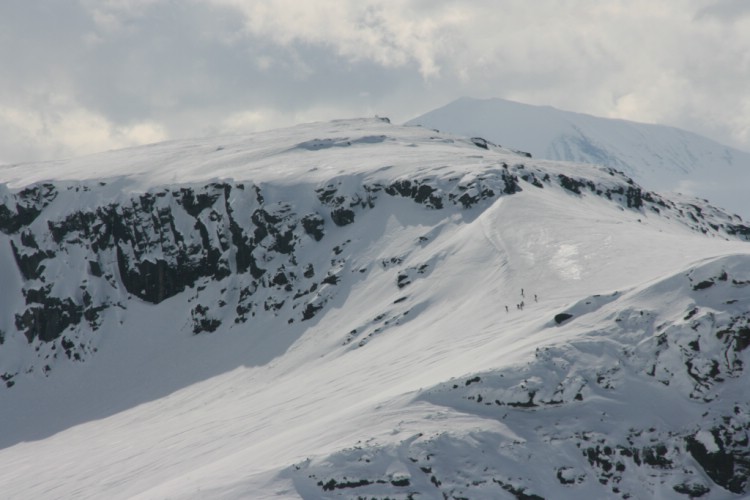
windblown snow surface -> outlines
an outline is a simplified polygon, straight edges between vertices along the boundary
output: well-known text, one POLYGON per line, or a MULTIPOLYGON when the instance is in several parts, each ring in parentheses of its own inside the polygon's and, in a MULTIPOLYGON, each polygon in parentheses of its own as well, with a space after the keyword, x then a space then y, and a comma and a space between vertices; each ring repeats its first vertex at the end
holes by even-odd
POLYGON ((0 497, 14 499, 79 498, 333 498, 420 499, 741 498, 750 492, 750 401, 747 368, 750 337, 750 228, 740 219, 698 200, 675 200, 644 190, 624 175, 606 167, 531 159, 488 143, 374 119, 314 124, 247 136, 165 143, 60 162, 4 167, 0 171, 0 375, 0 497))
POLYGON ((507 145, 530 153, 536 158, 599 164, 615 168, 624 172, 648 189, 673 192, 704 198, 746 218, 750 218, 750 198, 747 194, 747 188, 750 184, 750 153, 726 146, 699 135, 672 127, 605 118, 560 110, 547 106, 534 106, 497 98, 491 99, 462 98, 407 122, 456 134, 482 137, 498 144, 507 145))

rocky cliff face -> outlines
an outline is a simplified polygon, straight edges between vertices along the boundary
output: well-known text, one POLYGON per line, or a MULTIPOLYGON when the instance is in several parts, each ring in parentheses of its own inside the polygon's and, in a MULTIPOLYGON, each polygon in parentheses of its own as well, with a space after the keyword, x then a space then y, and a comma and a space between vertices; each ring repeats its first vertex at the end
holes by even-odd
MULTIPOLYGON (((50 344, 55 347, 54 359, 61 354, 80 361, 96 350, 96 333, 113 308, 126 313, 128 300, 135 298, 155 305, 189 290, 196 294, 191 312, 192 333, 214 332, 223 322, 245 323, 258 314, 283 315, 288 323, 310 320, 328 303, 347 265, 346 242, 326 236, 328 228, 350 225, 384 198, 405 198, 430 210, 465 210, 526 189, 563 189, 577 196, 598 196, 631 210, 672 218, 695 231, 727 238, 750 239, 750 228, 739 219, 706 205, 678 204, 644 190, 618 172, 609 171, 610 181, 571 176, 519 163, 484 170, 468 178, 419 177, 388 179, 373 183, 344 181, 303 187, 310 209, 301 212, 296 199, 266 199, 265 188, 251 183, 219 182, 202 185, 171 186, 138 193, 115 192, 104 182, 89 183, 39 184, 15 192, 5 188, 0 206, 0 230, 13 255, 23 283, 22 289, 5 292, 23 294, 23 306, 13 313, 13 323, 4 325, 6 335, 21 332, 30 345, 50 344), (201 291, 210 283, 225 283, 221 291, 225 298, 212 305, 201 300, 201 291), (309 259, 322 251, 330 259, 309 259)), ((404 287, 411 271, 405 268, 397 284, 404 287)), ((11 385, 17 373, 5 372, 6 385, 11 385)))

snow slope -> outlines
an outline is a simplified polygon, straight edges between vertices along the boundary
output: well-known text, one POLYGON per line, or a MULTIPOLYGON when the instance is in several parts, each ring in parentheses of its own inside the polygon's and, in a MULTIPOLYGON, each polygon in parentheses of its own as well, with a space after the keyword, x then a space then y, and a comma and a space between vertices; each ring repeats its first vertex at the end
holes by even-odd
POLYGON ((55 163, 0 169, 0 278, 2 282, 0 369, 7 386, 0 390, 0 490, 6 498, 472 498, 739 498, 748 492, 750 412, 745 367, 750 336, 750 226, 699 200, 673 200, 644 190, 625 176, 605 167, 537 160, 483 142, 375 120, 347 120, 243 136, 159 144, 55 163))
POLYGON ((746 218, 750 217, 750 199, 747 195, 747 188, 750 184, 750 153, 734 149, 693 133, 671 127, 604 118, 561 110, 546 106, 534 106, 501 99, 482 99, 462 98, 409 121, 409 125, 419 125, 457 134, 483 137, 496 143, 529 152, 536 158, 601 164, 621 170, 648 189, 678 192, 707 199, 746 218))

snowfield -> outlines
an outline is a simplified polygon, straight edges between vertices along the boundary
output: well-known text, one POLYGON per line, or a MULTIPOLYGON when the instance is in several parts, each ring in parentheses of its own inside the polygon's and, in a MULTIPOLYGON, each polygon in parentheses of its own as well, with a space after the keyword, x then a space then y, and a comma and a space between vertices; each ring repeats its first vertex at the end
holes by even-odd
POLYGON ((376 498, 380 499, 617 498, 741 498, 750 491, 750 399, 746 390, 750 319, 750 226, 703 201, 652 194, 612 168, 533 159, 486 142, 365 119, 312 124, 247 136, 165 143, 52 163, 0 167, 0 374, 0 489, 4 498, 376 498))

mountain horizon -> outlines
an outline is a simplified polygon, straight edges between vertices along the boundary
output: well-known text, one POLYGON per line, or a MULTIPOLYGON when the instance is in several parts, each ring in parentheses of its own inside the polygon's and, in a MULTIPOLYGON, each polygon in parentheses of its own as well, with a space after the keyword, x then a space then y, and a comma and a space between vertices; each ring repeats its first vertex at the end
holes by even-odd
POLYGON ((174 141, 60 161, 0 169, 0 491, 9 498, 191 498, 418 499, 740 498, 750 492, 750 401, 746 392, 750 346, 750 223, 703 200, 654 192, 613 167, 538 159, 487 140, 389 123, 386 119, 353 119, 309 124, 247 135, 174 141))
POLYGON ((678 192, 707 199, 745 217, 750 217, 750 203, 743 187, 750 184, 750 153, 727 146, 697 134, 673 127, 608 118, 557 109, 553 107, 530 105, 499 98, 479 99, 463 97, 408 121, 406 125, 419 125, 461 135, 479 136, 505 146, 529 152, 536 158, 600 164, 621 170, 649 189, 668 192, 678 192))

